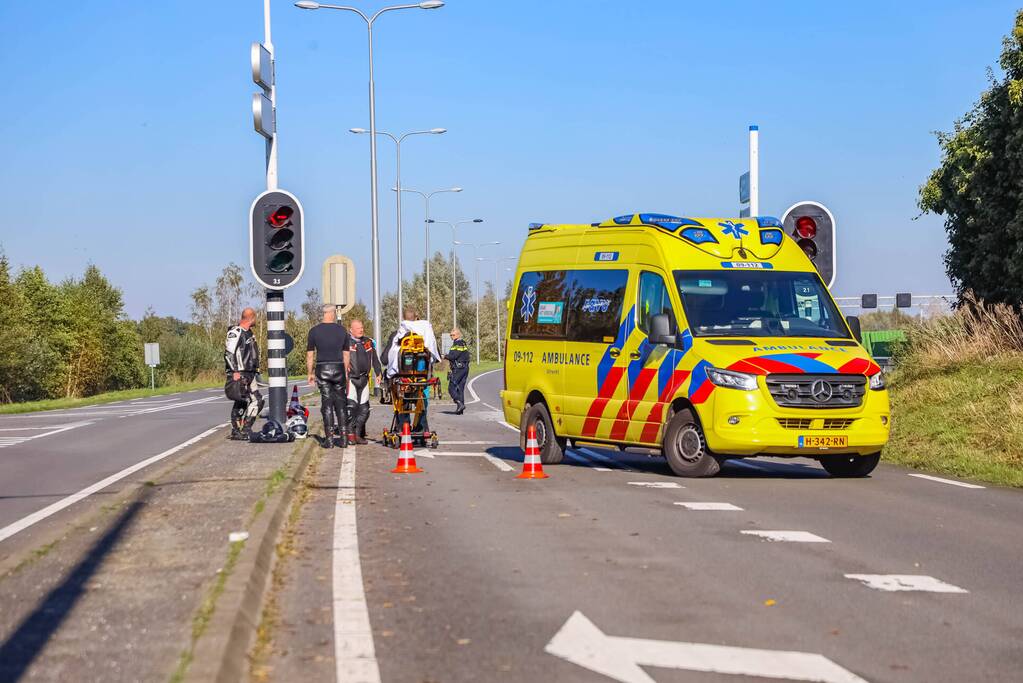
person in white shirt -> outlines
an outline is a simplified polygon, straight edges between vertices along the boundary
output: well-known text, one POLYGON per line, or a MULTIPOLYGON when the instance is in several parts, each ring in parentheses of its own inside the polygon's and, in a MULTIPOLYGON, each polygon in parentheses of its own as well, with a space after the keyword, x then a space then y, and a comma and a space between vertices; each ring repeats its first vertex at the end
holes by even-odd
POLYGON ((441 358, 432 326, 429 321, 420 319, 415 309, 410 306, 405 308, 402 321, 399 326, 397 331, 390 341, 386 355, 387 369, 388 375, 392 376, 397 374, 399 357, 398 349, 402 338, 411 332, 423 337, 425 348, 429 351, 434 362, 439 362, 441 358))

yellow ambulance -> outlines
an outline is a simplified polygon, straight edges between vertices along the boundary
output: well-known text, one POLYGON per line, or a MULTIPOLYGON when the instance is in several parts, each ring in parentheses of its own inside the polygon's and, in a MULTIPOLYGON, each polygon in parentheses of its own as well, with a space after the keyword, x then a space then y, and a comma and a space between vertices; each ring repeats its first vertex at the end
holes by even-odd
POLYGON ((620 216, 601 223, 574 225, 531 224, 517 268, 506 333, 505 388, 501 394, 504 419, 521 430, 523 442, 529 427, 535 427, 544 463, 560 463, 570 442, 661 450, 672 470, 679 476, 712 476, 726 459, 756 456, 815 457, 832 476, 867 476, 876 466, 889 435, 890 407, 882 371, 859 343, 859 320, 843 317, 810 259, 776 218, 763 217, 739 219, 693 218, 643 213, 620 216))

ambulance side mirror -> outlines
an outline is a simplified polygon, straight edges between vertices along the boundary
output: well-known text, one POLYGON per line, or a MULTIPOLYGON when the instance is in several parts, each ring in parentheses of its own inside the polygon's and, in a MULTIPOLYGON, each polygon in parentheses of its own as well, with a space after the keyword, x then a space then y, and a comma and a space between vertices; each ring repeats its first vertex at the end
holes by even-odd
POLYGON ((848 316, 846 320, 853 335, 857 342, 862 343, 862 337, 861 324, 859 318, 856 316, 848 316))
POLYGON ((654 344, 659 344, 674 345, 676 342, 676 335, 673 322, 670 315, 665 314, 655 314, 651 320, 651 330, 649 336, 649 341, 654 344))

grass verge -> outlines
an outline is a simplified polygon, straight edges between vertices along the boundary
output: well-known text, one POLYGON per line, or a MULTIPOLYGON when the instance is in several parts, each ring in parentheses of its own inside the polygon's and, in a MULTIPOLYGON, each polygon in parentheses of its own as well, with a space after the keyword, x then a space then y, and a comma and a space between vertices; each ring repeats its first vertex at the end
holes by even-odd
POLYGON ((905 364, 891 375, 890 391, 893 418, 891 437, 883 456, 885 461, 924 470, 1006 486, 1023 487, 1023 355, 1007 354, 955 365, 905 364))

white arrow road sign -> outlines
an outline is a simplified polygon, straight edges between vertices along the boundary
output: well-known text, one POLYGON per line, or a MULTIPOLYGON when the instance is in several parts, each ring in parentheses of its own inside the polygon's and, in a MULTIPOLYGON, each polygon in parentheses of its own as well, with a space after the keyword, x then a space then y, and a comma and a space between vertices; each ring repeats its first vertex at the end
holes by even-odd
POLYGON ((819 654, 755 649, 695 643, 663 641, 611 636, 605 634, 580 612, 576 611, 546 646, 546 652, 623 683, 655 683, 639 666, 649 666, 697 671, 825 683, 866 683, 866 681, 819 654))

